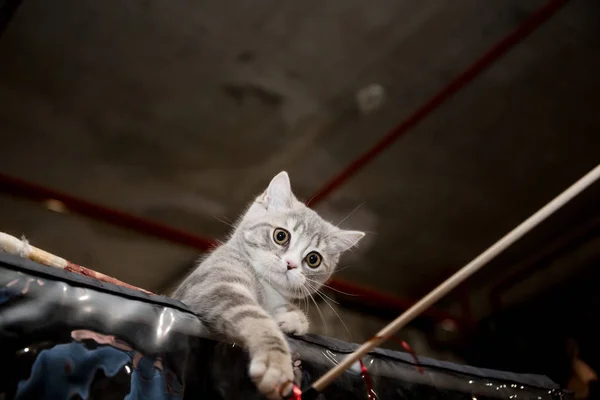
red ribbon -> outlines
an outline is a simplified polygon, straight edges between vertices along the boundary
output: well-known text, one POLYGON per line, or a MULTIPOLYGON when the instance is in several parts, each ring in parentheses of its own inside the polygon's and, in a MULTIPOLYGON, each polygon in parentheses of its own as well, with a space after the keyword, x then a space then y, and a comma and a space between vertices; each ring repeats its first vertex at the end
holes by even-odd
MULTIPOLYGON (((367 400, 376 400, 377 398, 376 394, 373 389, 372 381, 367 369, 363 361, 359 360, 361 371, 361 375, 365 383, 367 390, 367 400)), ((418 360, 416 355, 408 343, 402 340, 392 337, 390 339, 400 344, 413 358, 416 365, 417 370, 423 375, 424 371, 418 360)), ((376 338, 370 339, 372 340, 376 338)))
POLYGON ((422 375, 424 372, 423 368, 422 368, 416 355, 408 343, 402 340, 396 338, 392 338, 392 340, 396 341, 398 343, 412 356, 418 370, 422 375))
POLYGON ((372 381, 365 365, 362 360, 361 358, 359 361, 361 370, 361 374, 367 388, 367 399, 370 400, 375 400, 378 398, 377 397, 373 389, 372 382, 372 381))
MULTIPOLYGON (((361 358, 359 361, 361 371, 361 375, 365 383, 367 390, 367 400, 377 400, 377 396, 373 389, 373 384, 370 376, 364 363, 361 358)), ((413 358, 416 365, 417 370, 422 374, 424 373, 424 370, 420 364, 418 359, 416 355, 408 343, 402 340, 392 337, 390 339, 400 344, 413 358)), ((302 392, 299 386, 295 384, 293 384, 291 399, 294 400, 302 400, 302 392)), ((370 339, 372 340, 376 338, 370 339)))
POLYGON ((302 400, 302 391, 298 385, 294 384, 293 386, 292 393, 292 397, 290 397, 294 400, 302 400))

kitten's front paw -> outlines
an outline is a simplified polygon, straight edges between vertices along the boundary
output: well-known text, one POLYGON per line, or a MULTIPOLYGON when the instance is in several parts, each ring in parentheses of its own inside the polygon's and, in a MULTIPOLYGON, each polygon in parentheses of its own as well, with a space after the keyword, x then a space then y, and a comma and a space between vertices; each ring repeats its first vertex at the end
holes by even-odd
POLYGON ((276 315, 275 319, 278 324, 280 328, 284 333, 296 335, 300 336, 304 335, 308 332, 309 326, 308 319, 303 313, 299 311, 293 310, 276 315))
POLYGON ((260 352, 251 359, 249 371, 250 376, 253 380, 261 392, 271 399, 280 399, 282 395, 285 397, 289 395, 293 387, 294 375, 291 356, 288 351, 282 353, 281 349, 273 349, 260 352))

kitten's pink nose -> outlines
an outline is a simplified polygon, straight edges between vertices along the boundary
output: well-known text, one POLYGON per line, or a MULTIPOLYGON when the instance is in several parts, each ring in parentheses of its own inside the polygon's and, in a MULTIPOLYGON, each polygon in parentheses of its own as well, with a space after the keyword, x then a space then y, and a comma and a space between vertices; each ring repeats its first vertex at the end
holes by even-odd
POLYGON ((290 270, 297 268, 297 265, 292 261, 286 258, 285 260, 287 264, 287 269, 290 270))

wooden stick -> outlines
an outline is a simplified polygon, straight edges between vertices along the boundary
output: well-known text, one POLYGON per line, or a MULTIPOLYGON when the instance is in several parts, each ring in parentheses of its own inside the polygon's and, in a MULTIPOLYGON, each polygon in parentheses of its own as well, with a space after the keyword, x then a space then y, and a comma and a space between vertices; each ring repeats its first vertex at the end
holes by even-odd
POLYGON ((600 163, 595 168, 550 202, 511 231, 473 260, 462 268, 385 327, 372 339, 364 343, 354 352, 348 356, 314 383, 311 388, 315 391, 320 392, 347 369, 364 356, 414 319, 426 309, 438 301, 449 292, 476 272, 491 260, 526 234, 569 201, 587 188, 600 177, 600 163))
POLYGON ((22 240, 0 231, 0 252, 4 251, 8 253, 32 260, 40 264, 65 270, 96 279, 100 281, 144 292, 148 294, 155 294, 144 289, 128 284, 117 279, 87 268, 80 266, 62 258, 31 245, 23 238, 22 240))

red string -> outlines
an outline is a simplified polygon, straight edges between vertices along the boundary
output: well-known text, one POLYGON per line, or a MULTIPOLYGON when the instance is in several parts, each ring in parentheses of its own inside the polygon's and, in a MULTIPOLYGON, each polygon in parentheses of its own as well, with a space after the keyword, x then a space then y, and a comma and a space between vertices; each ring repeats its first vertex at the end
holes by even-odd
MULTIPOLYGON (((367 369, 362 359, 359 362, 361 370, 361 375, 364 381, 367 388, 367 400, 377 400, 376 394, 373 389, 372 381, 367 369)), ((416 365, 417 370, 422 374, 424 373, 424 370, 420 364, 416 355, 408 343, 404 341, 397 338, 391 337, 390 339, 400 344, 413 358, 416 365)))
POLYGON ((408 343, 402 340, 392 337, 391 339, 394 341, 398 343, 412 356, 418 370, 422 375, 424 371, 424 370, 420 364, 418 359, 416 355, 408 343))
POLYGON ((298 385, 294 384, 293 386, 292 393, 292 397, 290 397, 294 400, 302 400, 302 391, 298 385))
MULTIPOLYGON (((392 336, 392 337, 387 338, 401 345, 412 357, 416 366, 417 370, 423 375, 424 371, 415 353, 408 343, 402 340, 392 336)), ((379 337, 375 337, 370 340, 374 340, 378 338, 379 337)))
POLYGON ((361 375, 364 381, 367 388, 367 399, 370 400, 376 400, 377 398, 372 385, 372 381, 365 365, 362 360, 362 359, 359 360, 361 371, 361 375))
MULTIPOLYGON (((372 380, 364 363, 361 358, 359 361, 361 372, 361 376, 364 380, 367 391, 367 400, 378 400, 375 392, 373 389, 373 385, 372 380)), ((416 367, 421 374, 423 374, 424 370, 420 364, 418 359, 416 355, 413 350, 408 343, 402 340, 397 338, 391 337, 390 339, 399 344, 413 357, 416 367)), ((302 392, 299 386, 293 383, 293 386, 291 400, 302 400, 302 392)))

